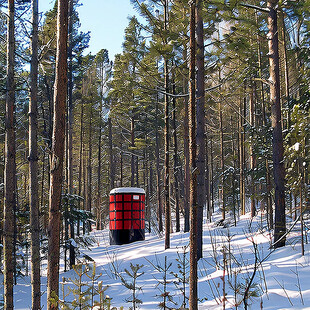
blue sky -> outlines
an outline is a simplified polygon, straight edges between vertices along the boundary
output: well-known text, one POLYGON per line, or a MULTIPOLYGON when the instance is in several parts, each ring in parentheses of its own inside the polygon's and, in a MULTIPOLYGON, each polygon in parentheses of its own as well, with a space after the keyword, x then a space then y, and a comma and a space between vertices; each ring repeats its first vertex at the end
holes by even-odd
MULTIPOLYGON (((129 0, 79 0, 83 5, 78 8, 80 18, 81 26, 80 30, 84 32, 91 31, 90 49, 87 52, 97 53, 100 49, 105 48, 109 51, 110 60, 113 60, 116 53, 120 53, 122 50, 122 45, 124 37, 124 30, 128 24, 128 16, 138 15, 137 14, 132 7, 129 0)), ((55 0, 39 0, 39 8, 40 12, 44 12, 53 7, 55 0)))

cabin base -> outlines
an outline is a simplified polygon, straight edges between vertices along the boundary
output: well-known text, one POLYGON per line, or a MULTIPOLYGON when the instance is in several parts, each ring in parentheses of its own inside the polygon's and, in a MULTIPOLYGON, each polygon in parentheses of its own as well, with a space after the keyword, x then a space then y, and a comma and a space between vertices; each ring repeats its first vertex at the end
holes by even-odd
POLYGON ((137 241, 145 240, 145 230, 143 229, 125 229, 123 230, 110 230, 110 245, 119 245, 131 243, 137 241))

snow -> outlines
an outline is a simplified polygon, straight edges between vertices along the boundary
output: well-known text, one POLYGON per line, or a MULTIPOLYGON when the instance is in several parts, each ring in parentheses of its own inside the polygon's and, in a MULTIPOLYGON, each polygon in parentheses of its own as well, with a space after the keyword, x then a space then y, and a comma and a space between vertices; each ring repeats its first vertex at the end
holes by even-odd
MULTIPOLYGON (((310 244, 305 244, 305 256, 301 256, 300 232, 298 227, 294 228, 287 239, 287 246, 271 251, 272 235, 265 228, 265 216, 260 214, 251 221, 249 214, 240 217, 236 227, 232 226, 225 228, 216 226, 215 222, 220 219, 220 213, 214 217, 213 223, 204 222, 204 258, 199 261, 198 268, 198 292, 200 300, 199 309, 223 309, 223 298, 224 284, 226 297, 225 304, 225 309, 235 309, 236 300, 240 305, 237 309, 245 309, 242 301, 244 286, 251 278, 255 261, 255 246, 260 260, 250 293, 256 291, 256 296, 249 299, 249 309, 266 309, 270 310, 289 309, 310 309, 310 244)), ((90 256, 96 263, 96 273, 101 275, 99 279, 104 285, 110 285, 106 292, 111 299, 111 305, 117 307, 123 306, 127 310, 131 305, 125 301, 131 294, 129 290, 123 286, 117 273, 125 277, 124 269, 130 270, 130 263, 144 265, 139 272, 145 272, 137 280, 137 285, 142 287, 142 291, 138 292, 138 298, 142 300, 141 309, 158 309, 158 305, 161 301, 161 294, 163 273, 155 269, 154 265, 164 267, 165 256, 168 264, 172 263, 167 275, 168 279, 167 288, 177 305, 169 304, 174 307, 180 308, 182 301, 181 287, 172 282, 177 279, 170 272, 179 273, 178 265, 183 256, 184 251, 188 251, 189 233, 171 233, 171 249, 164 250, 164 238, 151 233, 146 233, 146 240, 124 245, 109 245, 109 230, 94 231, 90 234, 96 241, 91 249, 83 249, 80 255, 90 256)), ((15 309, 25 310, 31 309, 31 292, 30 277, 25 276, 18 279, 18 283, 15 287, 14 295, 15 309)), ((46 265, 42 264, 42 306, 46 310, 46 265)), ((70 285, 70 279, 76 278, 74 270, 65 272, 61 268, 60 283, 65 277, 65 289, 70 285)), ((1 283, 4 276, 0 275, 1 283)), ((188 285, 185 293, 188 295, 188 285)), ((189 259, 188 252, 185 258, 189 259)))
POLYGON ((122 187, 118 188, 115 188, 110 191, 110 195, 115 194, 122 193, 126 193, 141 194, 145 194, 145 190, 141 188, 133 187, 122 187))

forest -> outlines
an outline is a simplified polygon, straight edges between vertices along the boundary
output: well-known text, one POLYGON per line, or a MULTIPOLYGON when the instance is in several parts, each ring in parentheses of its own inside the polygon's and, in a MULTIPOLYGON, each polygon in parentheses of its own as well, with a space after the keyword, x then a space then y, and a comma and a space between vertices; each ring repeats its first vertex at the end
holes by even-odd
MULTIPOLYGON (((287 247, 293 242, 301 247, 301 256, 309 255, 307 248, 310 220, 309 147, 310 125, 310 0, 248 0, 129 0, 137 15, 129 17, 121 52, 111 59, 105 46, 96 54, 86 53, 92 33, 81 31, 78 10, 84 0, 54 0, 51 11, 39 12, 38 2, 47 0, 0 0, 0 25, 0 220, 0 309, 14 310, 14 289, 22 277, 31 276, 31 309, 112 309, 102 287, 98 284, 97 293, 101 301, 90 306, 89 296, 94 296, 94 290, 83 290, 75 283, 80 292, 79 303, 66 304, 61 299, 60 274, 72 270, 81 276, 91 272, 90 281, 96 282, 95 268, 86 269, 82 249, 91 247, 95 244, 94 234, 109 229, 109 197, 111 189, 125 187, 143 188, 145 192, 145 231, 162 240, 161 247, 167 254, 161 264, 147 262, 166 276, 169 268, 166 261, 176 233, 185 233, 188 249, 188 279, 183 273, 184 299, 181 305, 167 306, 172 301, 169 291, 162 292, 163 302, 151 309, 226 309, 225 276, 228 284, 232 270, 228 262, 229 250, 221 251, 222 265, 215 259, 217 268, 225 270, 221 282, 224 291, 215 308, 199 307, 199 280, 202 262, 206 255, 206 233, 215 252, 214 238, 203 228, 208 224, 224 229, 238 226, 246 216, 250 223, 259 222, 263 231, 271 236, 269 247, 273 251, 287 247), (42 305, 42 272, 46 278, 47 304, 42 305), (185 299, 185 286, 189 293, 185 299)), ((251 239, 255 261, 252 265, 253 274, 242 287, 242 299, 234 302, 232 309, 248 309, 255 276, 264 260, 260 260, 256 243, 251 239)), ((131 264, 125 271, 136 283, 142 265, 131 264)), ((120 275, 119 279, 127 289, 136 292, 140 289, 120 275)), ((133 292, 130 309, 138 309, 143 303, 133 292)), ((180 252, 175 259, 181 264, 180 252)))

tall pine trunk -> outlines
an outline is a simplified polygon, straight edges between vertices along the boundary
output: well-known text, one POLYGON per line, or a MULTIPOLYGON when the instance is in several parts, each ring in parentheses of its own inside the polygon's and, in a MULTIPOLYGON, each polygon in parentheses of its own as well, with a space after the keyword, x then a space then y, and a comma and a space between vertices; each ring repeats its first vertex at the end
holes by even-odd
MULTIPOLYGON (((170 175, 169 171, 170 167, 169 162, 169 121, 169 102, 168 87, 169 83, 168 68, 168 58, 167 54, 164 58, 164 77, 165 99, 165 117, 164 115, 165 123, 164 139, 165 143, 165 163, 164 182, 165 204, 165 249, 170 248, 170 228, 171 222, 170 224, 171 219, 170 200, 170 191, 169 187, 170 175)), ((168 18, 168 0, 165 0, 164 5, 164 28, 167 32, 168 18)))
POLYGON ((38 177, 38 147, 37 143, 38 121, 38 108, 37 104, 38 84, 38 0, 32 0, 32 36, 31 47, 32 51, 31 56, 30 87, 29 119, 29 194, 30 216, 31 242, 31 274, 32 296, 32 309, 41 309, 40 267, 40 220, 39 216, 38 177))
POLYGON ((67 53, 68 31, 68 0, 58 0, 57 29, 56 71, 54 90, 54 112, 53 127, 52 146, 50 179, 49 209, 48 243, 47 292, 47 310, 58 309, 58 302, 55 296, 59 296, 59 267, 60 245, 61 203, 61 196, 63 172, 64 145, 65 139, 65 124, 66 104, 67 82, 67 53))
MULTIPOLYGON (((73 35, 73 0, 69 0, 69 29, 68 27, 69 34, 68 57, 69 62, 68 67, 68 123, 67 146, 68 150, 67 151, 68 156, 67 160, 68 178, 68 194, 73 196, 73 137, 72 139, 73 133, 73 100, 72 96, 73 90, 73 73, 72 63, 73 35)), ((74 223, 73 219, 69 215, 70 233, 69 256, 70 266, 71 269, 75 263, 75 250, 72 241, 75 238, 74 223)), ((70 211, 73 206, 69 205, 70 211)), ((71 201, 71 198, 68 200, 71 201)))
POLYGON ((197 175, 198 173, 196 163, 196 100, 195 96, 196 88, 195 77, 196 47, 195 34, 196 20, 195 16, 196 12, 196 0, 190 1, 190 52, 189 75, 189 123, 190 167, 191 171, 190 182, 190 265, 189 288, 189 310, 197 310, 198 306, 198 284, 197 280, 198 276, 197 271, 197 198, 197 175))
POLYGON ((204 39, 203 20, 201 12, 202 10, 202 2, 199 0, 196 8, 196 14, 197 24, 196 28, 197 38, 197 108, 196 112, 197 124, 197 166, 198 170, 197 181, 197 219, 198 217, 197 226, 197 259, 199 260, 203 255, 203 212, 206 201, 205 174, 205 161, 206 157, 205 142, 205 83, 204 56, 204 39))
POLYGON ((163 231, 162 206, 161 195, 160 172, 160 155, 159 151, 160 147, 159 142, 159 123, 158 119, 159 111, 159 102, 158 93, 156 96, 156 117, 155 142, 155 149, 156 165, 156 169, 157 199, 157 206, 158 224, 158 228, 161 233, 163 231))
MULTIPOLYGON (((108 126, 109 144, 109 153, 110 163, 110 167, 109 172, 110 170, 110 177, 109 175, 110 181, 110 190, 112 190, 114 188, 115 184, 115 165, 113 155, 113 143, 112 126, 112 122, 110 116, 108 119, 108 126)), ((134 184, 130 185, 133 186, 133 185, 134 184)), ((132 121, 133 123, 133 118, 132 121)))
POLYGON ((284 153, 282 131, 281 116, 280 93, 279 55, 278 43, 277 13, 276 8, 279 1, 270 1, 267 2, 267 6, 269 10, 268 23, 268 27, 269 31, 268 36, 270 74, 270 91, 271 115, 273 134, 272 146, 273 150, 273 163, 275 192, 275 219, 274 236, 275 248, 280 247, 285 245, 286 222, 285 215, 285 180, 284 153))
MULTIPOLYGON (((173 99, 173 109, 172 113, 173 127, 173 137, 174 153, 173 157, 174 161, 174 172, 175 192, 175 201, 176 227, 176 232, 180 232, 180 211, 179 196, 179 192, 178 167, 178 152, 177 135, 176 114, 176 97, 174 96, 173 99)), ((177 95, 176 94, 176 89, 174 71, 173 73, 172 83, 173 91, 173 95, 177 95)))
POLYGON ((14 115, 15 105, 15 92, 14 69, 14 63, 15 59, 14 55, 15 51, 14 24, 14 0, 8 0, 7 40, 7 70, 6 93, 5 135, 5 157, 4 186, 4 241, 4 306, 4 310, 9 310, 13 309, 13 286, 14 264, 13 251, 14 253, 14 233, 15 221, 16 199, 16 162, 15 121, 14 115))

